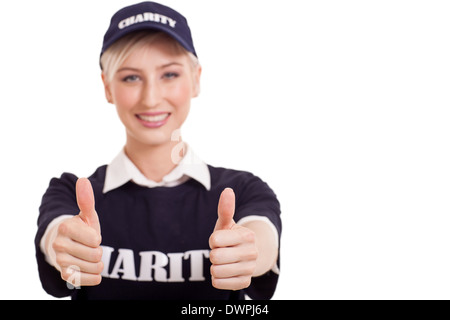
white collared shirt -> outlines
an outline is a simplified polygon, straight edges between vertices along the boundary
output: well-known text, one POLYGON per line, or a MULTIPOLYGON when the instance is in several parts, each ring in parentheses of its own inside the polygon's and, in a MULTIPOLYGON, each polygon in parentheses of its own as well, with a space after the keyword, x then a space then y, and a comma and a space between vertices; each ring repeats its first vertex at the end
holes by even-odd
POLYGON ((144 176, 129 158, 128 158, 123 149, 109 165, 107 168, 103 193, 106 193, 121 186, 129 181, 132 181, 138 185, 150 188, 157 187, 173 187, 181 184, 191 178, 196 180, 202 184, 209 191, 211 187, 211 180, 209 170, 205 162, 202 161, 193 151, 191 147, 185 144, 187 148, 185 155, 174 169, 164 177, 161 182, 157 182, 150 180, 144 176))

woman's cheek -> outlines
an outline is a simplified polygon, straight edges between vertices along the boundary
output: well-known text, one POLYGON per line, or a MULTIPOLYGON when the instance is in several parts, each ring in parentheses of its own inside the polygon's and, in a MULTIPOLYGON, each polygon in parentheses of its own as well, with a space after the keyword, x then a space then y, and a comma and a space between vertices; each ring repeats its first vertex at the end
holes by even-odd
POLYGON ((185 108, 185 107, 190 105, 190 101, 192 97, 192 92, 191 87, 189 83, 183 83, 178 86, 174 87, 171 91, 169 96, 168 94, 167 96, 172 98, 172 104, 178 107, 179 108, 185 108))
POLYGON ((130 110, 133 106, 137 104, 138 100, 139 94, 136 90, 132 90, 128 89, 129 90, 120 89, 119 87, 119 89, 115 91, 115 101, 117 108, 123 109, 124 111, 126 110, 130 110))

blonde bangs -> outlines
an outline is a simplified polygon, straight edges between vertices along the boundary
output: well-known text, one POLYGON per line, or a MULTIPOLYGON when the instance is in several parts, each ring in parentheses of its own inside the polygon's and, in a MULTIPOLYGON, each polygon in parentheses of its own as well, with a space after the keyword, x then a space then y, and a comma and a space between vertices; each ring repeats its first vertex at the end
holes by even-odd
POLYGON ((100 61, 103 73, 108 81, 111 81, 114 75, 133 50, 141 48, 151 44, 156 41, 162 39, 168 39, 174 53, 177 54, 188 54, 189 58, 190 58, 193 69, 199 65, 197 57, 188 51, 177 41, 164 32, 157 32, 142 31, 128 35, 117 41, 106 51, 103 54, 100 61))

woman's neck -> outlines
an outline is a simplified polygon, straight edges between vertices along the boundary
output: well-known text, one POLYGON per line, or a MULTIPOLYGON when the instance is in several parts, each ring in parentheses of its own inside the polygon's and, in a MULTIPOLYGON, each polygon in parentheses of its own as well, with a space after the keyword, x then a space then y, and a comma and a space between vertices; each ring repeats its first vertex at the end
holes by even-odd
POLYGON ((159 145, 143 145, 135 142, 128 138, 124 149, 127 156, 141 172, 146 178, 156 182, 162 181, 163 177, 172 171, 177 166, 176 160, 172 159, 172 153, 175 149, 181 150, 180 157, 183 157, 184 148, 176 148, 177 145, 184 142, 178 141, 172 141, 159 145))

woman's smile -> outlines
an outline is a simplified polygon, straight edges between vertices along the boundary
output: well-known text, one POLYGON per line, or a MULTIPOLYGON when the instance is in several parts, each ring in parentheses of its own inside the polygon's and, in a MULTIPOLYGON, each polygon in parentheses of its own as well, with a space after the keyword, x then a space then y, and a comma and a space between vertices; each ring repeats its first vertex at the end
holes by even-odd
POLYGON ((166 124, 170 117, 171 113, 159 112, 154 112, 152 113, 146 113, 136 114, 136 118, 140 121, 142 125, 148 128, 157 128, 161 127, 166 124))

